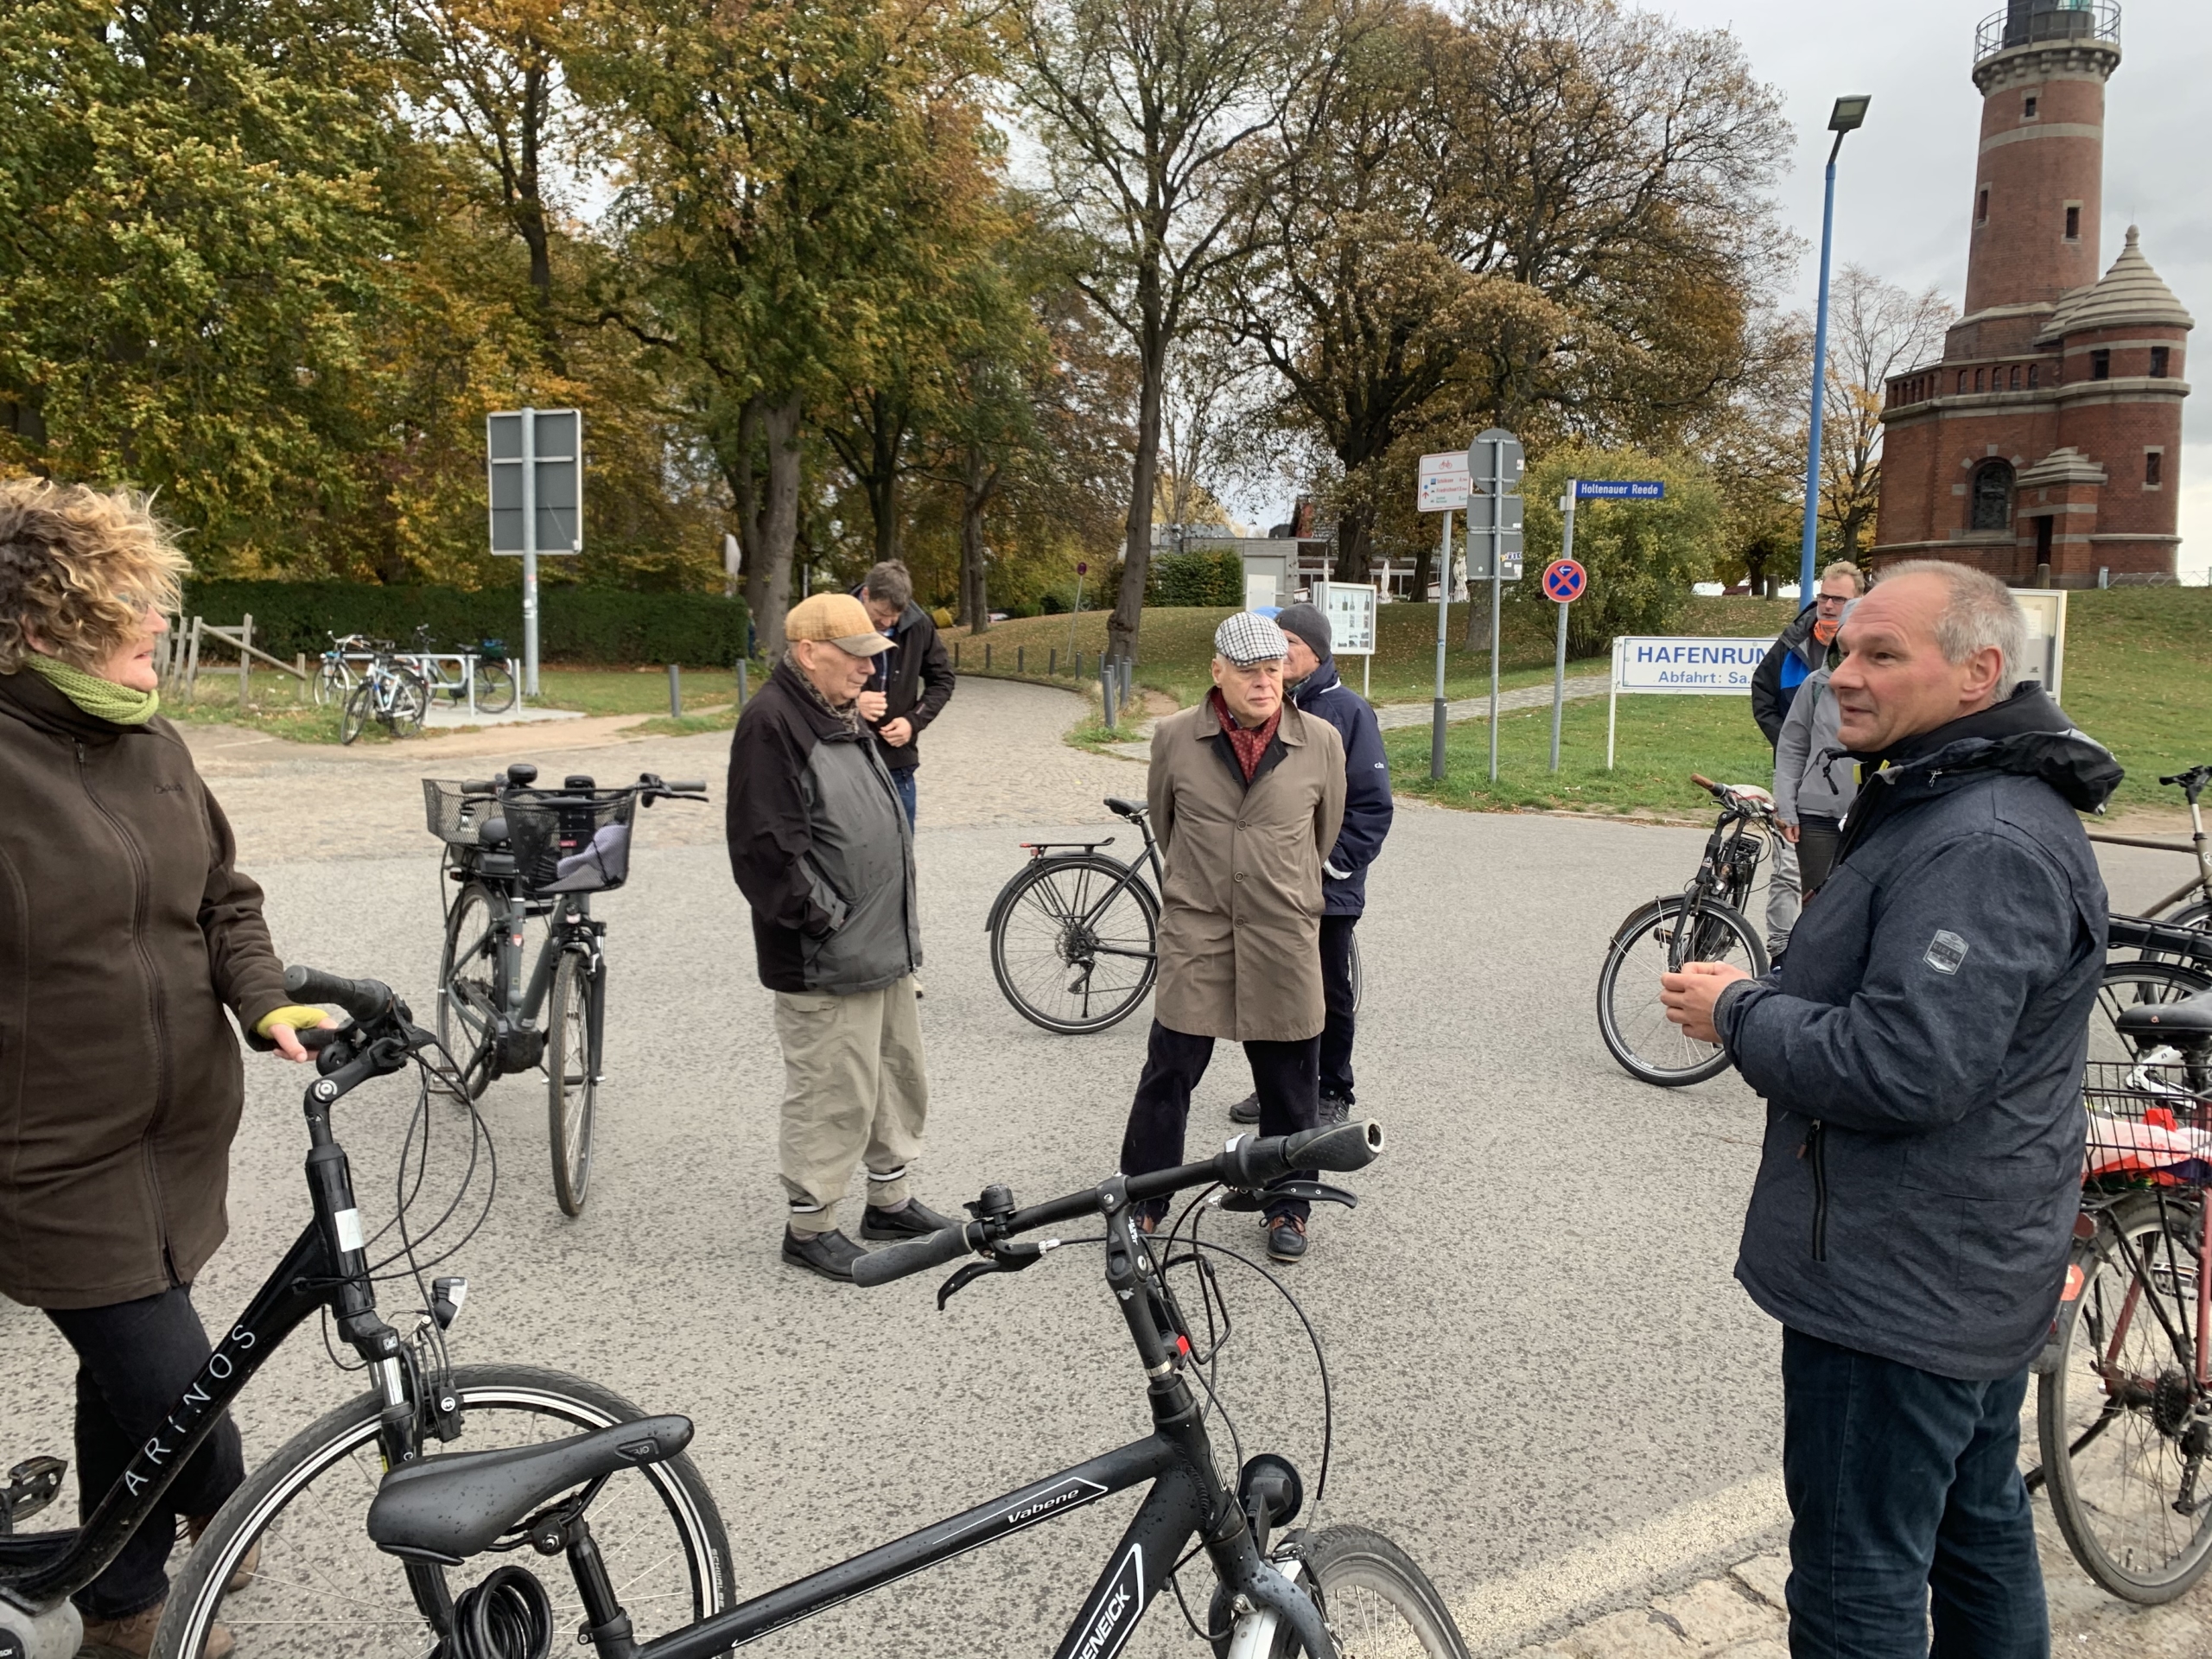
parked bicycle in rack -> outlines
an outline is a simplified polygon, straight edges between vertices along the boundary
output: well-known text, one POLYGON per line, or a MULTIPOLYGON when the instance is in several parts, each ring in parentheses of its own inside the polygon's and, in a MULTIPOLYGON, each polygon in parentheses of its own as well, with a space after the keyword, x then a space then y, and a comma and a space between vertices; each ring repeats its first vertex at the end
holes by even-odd
POLYGON ((431 697, 444 697, 455 707, 467 707, 473 712, 501 714, 514 708, 518 690, 503 640, 482 638, 473 650, 442 652, 435 648, 429 626, 417 625, 413 647, 398 658, 422 679, 431 697))
MULTIPOLYGON (((448 1243, 436 1225, 412 1234, 404 1209, 373 1235, 364 1224, 334 1122, 337 1103, 366 1083, 416 1068, 420 1077, 408 1143, 429 1167, 430 1089, 445 1087, 438 1042, 386 985, 290 967, 284 982, 294 1001, 336 1005, 353 1023, 299 1034, 317 1052, 315 1077, 303 1091, 309 1221, 242 1313, 226 1324, 205 1368, 168 1411, 166 1433, 146 1445, 77 1529, 31 1534, 15 1529, 58 1492, 67 1464, 57 1457, 20 1464, 4 1494, 7 1526, 0 1529, 0 1648, 39 1658, 76 1652, 78 1617, 67 1598, 95 1579, 156 1510, 173 1481, 270 1357, 320 1313, 373 1385, 301 1431, 251 1472, 176 1572, 153 1651, 167 1659, 199 1659, 219 1617, 251 1630, 243 1650, 253 1659, 328 1659, 329 1655, 420 1656, 456 1631, 456 1607, 473 1589, 454 1575, 457 1562, 396 1560, 374 1550, 364 1535, 370 1500, 384 1471, 416 1466, 431 1447, 505 1447, 638 1421, 639 1408, 598 1386, 537 1367, 451 1364, 445 1336, 466 1300, 466 1280, 423 1277, 467 1239, 448 1243), (379 1316, 377 1286, 411 1283, 423 1298, 411 1330, 394 1329, 379 1316)), ((593 1491, 608 1569, 625 1583, 637 1632, 647 1637, 719 1611, 729 1598, 728 1552, 721 1521, 696 1469, 678 1457, 628 1463, 593 1491)), ((472 1112, 469 1168, 441 1224, 455 1217, 489 1145, 472 1112)))
MULTIPOLYGON (((1465 1644, 1434 1585, 1395 1544, 1360 1526, 1284 1529, 1322 1507, 1332 1454, 1325 1368, 1321 1459, 1312 1486, 1290 1458, 1260 1451, 1224 1479, 1208 1424, 1218 1404, 1216 1360, 1232 1333, 1214 1262, 1244 1260, 1200 1236, 1209 1198, 1253 1209, 1294 1170, 1361 1168, 1383 1148, 1380 1126, 1363 1122, 1264 1140, 1242 1136, 1210 1160, 1141 1176, 1126 1176, 1024 1210, 1002 1185, 986 1187, 963 1224, 862 1257, 855 1281, 865 1287, 964 1262, 938 1291, 938 1306, 982 1277, 1030 1269, 1062 1245, 1103 1243, 1105 1285, 1135 1350, 1153 1429, 1147 1436, 787 1584, 641 1641, 638 1598, 607 1547, 599 1498, 604 1481, 663 1468, 693 1432, 683 1417, 646 1417, 550 1444, 453 1456, 395 1467, 380 1482, 365 1532, 395 1560, 465 1571, 487 1551, 563 1557, 584 1616, 577 1627, 559 1623, 545 1585, 518 1557, 465 1592, 442 1659, 511 1659, 547 1654, 556 1631, 570 1629, 602 1659, 707 1659, 858 1597, 1133 1488, 1149 1488, 1058 1641, 1058 1659, 1092 1659, 1121 1652, 1151 1603, 1166 1588, 1202 1644, 1236 1659, 1422 1655, 1465 1659, 1465 1644), (1141 1201, 1202 1188, 1173 1230, 1154 1237, 1135 1224, 1141 1201), (1185 1595, 1181 1576, 1202 1552, 1212 1592, 1201 1602, 1185 1595), (1096 1217, 1103 1238, 1027 1238, 1096 1217), (1171 1281, 1187 1270, 1201 1317, 1189 1318, 1171 1281)), ((328 1636, 332 1648, 352 1651, 350 1622, 340 1614, 328 1636)), ((1315 1181, 1299 1182, 1309 1197, 1350 1199, 1315 1181)), ((711 1580, 717 1556, 694 1560, 693 1575, 711 1580)), ((212 1567, 195 1582, 220 1584, 212 1567)))
POLYGON ((360 633, 327 634, 332 643, 321 654, 310 683, 312 698, 318 706, 334 704, 342 707, 361 677, 354 671, 356 664, 365 669, 372 656, 372 641, 360 633))
POLYGON ((566 1214, 581 1213, 590 1179, 597 1088, 602 1080, 607 982, 606 923, 590 916, 591 895, 616 890, 627 878, 634 811, 658 800, 706 800, 704 783, 668 784, 649 772, 631 785, 601 788, 588 776, 571 775, 556 789, 537 789, 537 768, 526 763, 510 766, 501 779, 480 781, 423 779, 428 827, 446 846, 442 868, 459 890, 449 896, 438 983, 439 1036, 455 1058, 461 1086, 473 1101, 498 1077, 541 1070, 545 1078, 556 1198, 566 1214), (535 960, 525 964, 525 939, 538 933, 535 960))
POLYGON ((391 641, 371 641, 372 651, 362 677, 346 697, 340 725, 340 743, 350 746, 373 721, 396 739, 418 734, 429 707, 429 691, 418 676, 397 659, 391 641))
MULTIPOLYGON (((1001 889, 986 917, 993 972, 1003 995, 1026 1020, 1057 1034, 1080 1034, 1105 1030, 1130 1014, 1150 990, 1155 980, 1163 868, 1145 802, 1108 797, 1103 804, 1138 831, 1142 840, 1142 862, 1126 862, 1100 849, 1113 844, 1113 837, 1079 842, 1023 842, 1030 861, 1001 889)), ((1356 937, 1351 944, 1351 972, 1356 1012, 1363 994, 1363 971, 1356 937)))
POLYGON ((1634 912, 1617 928, 1601 969, 1597 996, 1599 1031, 1610 1052, 1633 1077, 1660 1086, 1680 1086, 1705 1081, 1726 1070, 1729 1060, 1721 1046, 1693 1039, 1667 1020, 1660 998, 1662 976, 1692 961, 1721 962, 1760 976, 1770 966, 1764 943, 1745 913, 1759 868, 1777 834, 1771 795, 1758 785, 1726 785, 1693 773, 1691 781, 1713 796, 1722 808, 1697 870, 1682 893, 1654 899, 1634 912))

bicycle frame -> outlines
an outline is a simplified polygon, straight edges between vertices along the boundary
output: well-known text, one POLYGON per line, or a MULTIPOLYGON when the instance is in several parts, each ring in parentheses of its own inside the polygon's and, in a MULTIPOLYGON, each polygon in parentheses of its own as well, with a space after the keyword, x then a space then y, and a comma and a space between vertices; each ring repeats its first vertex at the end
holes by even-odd
MULTIPOLYGON (((604 1000, 597 992, 604 975, 603 937, 606 925, 591 918, 588 893, 562 894, 554 899, 530 899, 513 891, 503 878, 472 871, 472 876, 494 900, 488 926, 499 930, 498 960, 506 993, 504 1006, 496 1007, 460 981, 441 988, 440 995, 460 998, 493 1033, 495 1048, 499 1035, 509 1029, 535 1030, 562 955, 575 950, 588 955, 587 973, 594 991, 588 1004, 589 1065, 594 1081, 601 1080, 604 1000), (517 923, 534 914, 554 918, 526 981, 523 977, 522 936, 517 923)), ((482 946, 480 942, 467 948, 469 957, 482 946)))
MULTIPOLYGON (((1123 872, 1081 916, 1071 912, 1059 919, 1089 926, 1132 882, 1142 884, 1144 866, 1105 856, 1108 861, 1118 864, 1123 872)), ((1147 817, 1141 816, 1133 820, 1142 837, 1144 859, 1152 874, 1151 889, 1156 901, 1164 887, 1164 869, 1147 817)), ((1098 842, 1060 843, 1020 843, 1031 855, 1033 864, 1041 862, 1058 852, 1077 852, 1089 856, 1114 843, 1114 836, 1098 842)), ((985 921, 984 930, 988 934, 997 927, 1009 899, 1011 881, 995 900, 985 921)), ((1123 950, 1101 945, 1101 953, 1141 958, 1154 955, 1151 951, 1123 950)))
POLYGON ((1154 1430, 1148 1436, 757 1597, 724 1613, 636 1646, 628 1640, 626 1621, 585 1525, 573 1529, 567 1547, 599 1659, 704 1659, 1117 1492, 1149 1482, 1152 1488, 1120 1539, 1056 1650, 1056 1659, 1103 1659, 1119 1650, 1194 1538, 1206 1549, 1224 1584, 1296 1630, 1310 1655, 1335 1652, 1311 1598, 1260 1554, 1255 1519, 1220 1478, 1198 1402, 1182 1376, 1180 1346, 1172 1352, 1160 1328, 1167 1294, 1130 1218, 1125 1178, 1116 1177, 1099 1190, 1109 1217, 1106 1275, 1144 1364, 1154 1430))
POLYGON ((378 1319, 346 1157, 330 1128, 331 1108, 360 1084, 404 1067, 407 1049, 396 1039, 385 1038, 359 1051, 336 1044, 323 1051, 327 1069, 305 1090, 304 1107, 310 1144, 305 1168, 314 1217, 172 1407, 161 1433, 148 1440, 60 1553, 45 1560, 58 1534, 34 1535, 0 1554, 0 1593, 31 1611, 86 1586, 113 1561, 269 1356, 319 1308, 329 1308, 344 1338, 370 1367, 387 1408, 382 1437, 388 1463, 409 1462, 416 1454, 412 1389, 398 1333, 378 1319), (40 1560, 22 1566, 22 1544, 38 1544, 40 1560))
POLYGON ((2192 828, 2192 846, 2198 867, 2197 875, 2145 910, 2144 915, 2153 918, 2192 899, 2212 901, 2212 842, 2208 842, 2199 798, 2202 782, 2183 783, 2192 828))

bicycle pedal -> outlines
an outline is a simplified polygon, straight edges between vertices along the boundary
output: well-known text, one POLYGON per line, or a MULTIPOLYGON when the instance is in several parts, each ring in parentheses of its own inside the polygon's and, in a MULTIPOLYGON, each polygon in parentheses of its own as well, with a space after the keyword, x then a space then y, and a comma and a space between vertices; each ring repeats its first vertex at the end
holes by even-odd
POLYGON ((0 1489, 0 1534, 11 1533, 16 1522, 41 1511, 54 1499, 67 1466, 67 1459, 42 1455, 22 1461, 8 1471, 6 1486, 0 1489))

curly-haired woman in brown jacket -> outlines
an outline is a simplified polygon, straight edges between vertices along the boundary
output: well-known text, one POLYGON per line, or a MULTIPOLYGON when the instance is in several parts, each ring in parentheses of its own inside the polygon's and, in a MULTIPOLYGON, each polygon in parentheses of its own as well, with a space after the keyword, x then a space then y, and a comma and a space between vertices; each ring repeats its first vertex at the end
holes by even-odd
MULTIPOLYGON (((176 601, 184 562, 143 505, 128 496, 22 480, 0 481, 0 1294, 45 1311, 77 1352, 75 1452, 82 1503, 88 1512, 210 1354, 189 1287, 225 1235, 228 1152, 242 1111, 242 1060, 227 1009, 257 1046, 303 1060, 295 1027, 324 1023, 320 1010, 289 1007, 255 883, 234 869, 232 833, 174 727, 158 717, 154 645, 176 601)), ((157 1510, 107 1571, 77 1597, 91 1654, 145 1655, 166 1593, 173 1516, 157 1510)), ((203 1524, 244 1477, 238 1434, 226 1422, 168 1492, 175 1514, 203 1524)), ((230 1649, 225 1632, 208 1643, 210 1659, 230 1649)))

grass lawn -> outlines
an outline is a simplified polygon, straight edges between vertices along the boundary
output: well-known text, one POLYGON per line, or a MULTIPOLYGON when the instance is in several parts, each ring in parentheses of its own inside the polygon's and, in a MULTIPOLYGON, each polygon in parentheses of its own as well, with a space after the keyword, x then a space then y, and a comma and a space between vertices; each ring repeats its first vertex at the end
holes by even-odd
MULTIPOLYGON (((1616 771, 1605 771, 1605 702, 1602 697, 1567 704, 1563 722, 1561 770, 1548 772, 1549 709, 1509 715, 1499 722, 1499 782, 1489 782, 1487 722, 1458 722, 1447 734, 1446 776, 1440 784, 1428 779, 1430 734, 1425 728, 1385 734, 1395 789, 1456 806, 1497 810, 1528 808, 1704 816, 1709 798, 1686 781, 1693 770, 1725 782, 1771 782, 1771 756, 1751 718, 1747 698, 1637 696, 1619 699, 1616 771)), ((2081 728, 2111 747, 2128 773, 2110 810, 2179 805, 2178 792, 2159 787, 2156 779, 2212 757, 2212 588, 2129 588, 2071 594, 2062 702, 2081 728)), ((1748 616, 1726 626, 1683 631, 1751 633, 1757 626, 1748 616)), ((1706 601, 1698 606, 1739 607, 1746 601, 1706 601)))
MULTIPOLYGON (((302 685, 289 675, 262 668, 254 671, 245 710, 241 714, 235 667, 203 667, 194 701, 164 697, 162 713, 181 722, 241 724, 297 741, 337 743, 341 710, 338 706, 316 707, 302 685)), ((688 714, 680 727, 667 717, 667 682, 664 666, 635 670, 540 666, 541 703, 544 707, 578 710, 590 715, 658 715, 648 726, 671 730, 713 729, 716 718, 688 714)), ((686 669, 682 678, 683 703, 687 710, 709 709, 734 701, 734 675, 726 667, 686 669)), ((371 724, 359 741, 390 741, 380 728, 371 724)), ((433 706, 452 706, 442 696, 433 706)))
MULTIPOLYGON (((1008 620, 973 639, 966 630, 946 630, 946 645, 961 646, 961 671, 1042 677, 1056 667, 1060 679, 1070 679, 1070 640, 1082 655, 1086 677, 1095 681, 1097 658, 1105 644, 1107 613, 1087 611, 1072 619, 1065 615, 1008 620), (991 669, 982 668, 985 645, 989 646, 991 669)), ((1150 608, 1144 614, 1135 677, 1141 685, 1164 692, 1185 707, 1209 688, 1212 636, 1227 609, 1150 608)), ((1371 700, 1379 702, 1428 701, 1434 694, 1435 606, 1399 603, 1379 607, 1379 649, 1370 665, 1371 700)), ((1753 635, 1777 632, 1795 612, 1789 601, 1700 600, 1688 607, 1674 631, 1694 635, 1753 635)), ((1500 684, 1508 687, 1544 682, 1549 678, 1554 645, 1549 614, 1508 613, 1500 684)), ((1488 604, 1486 597, 1473 607, 1480 645, 1471 651, 1462 646, 1471 607, 1449 607, 1445 694, 1453 699, 1484 694, 1489 690, 1488 604)), ((1608 661, 1604 658, 1569 663, 1569 674, 1604 673, 1608 661)), ((1360 663, 1345 658, 1338 671, 1354 690, 1361 684, 1360 663)))

